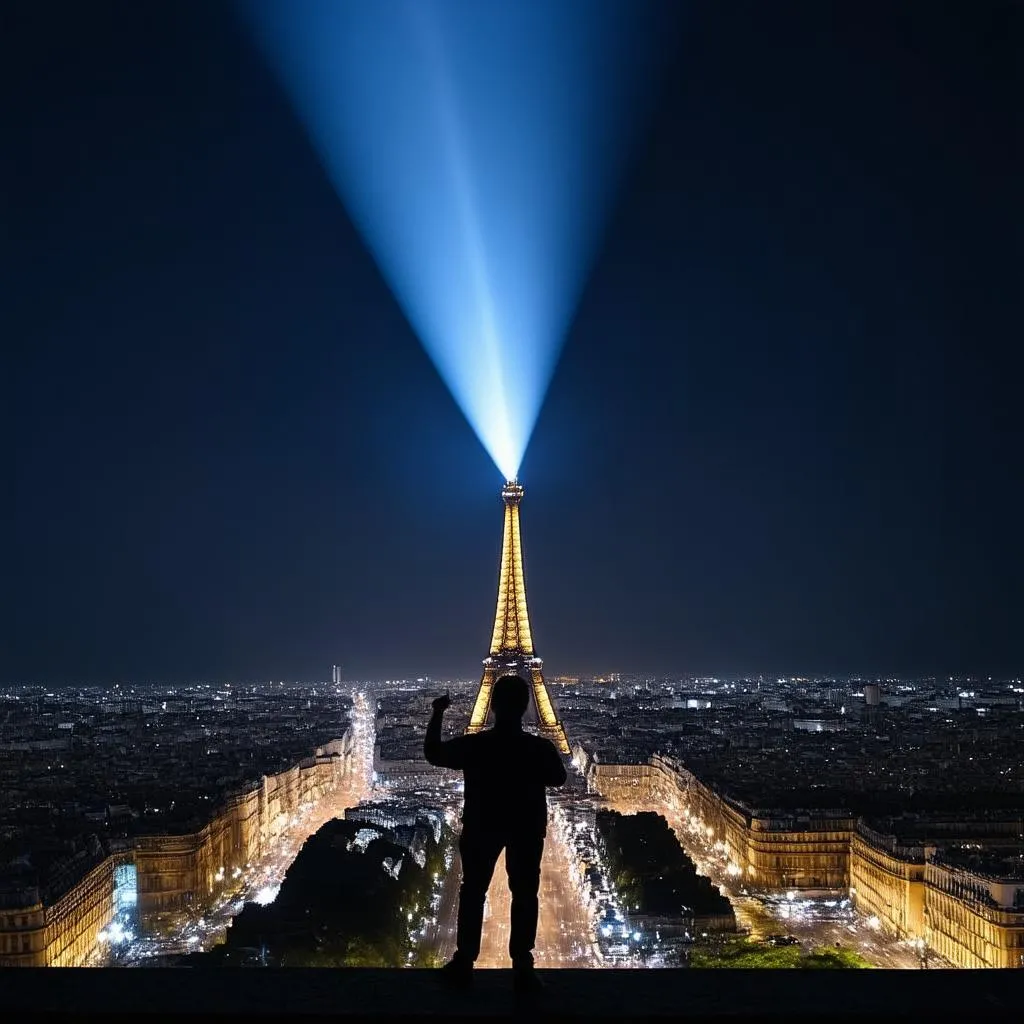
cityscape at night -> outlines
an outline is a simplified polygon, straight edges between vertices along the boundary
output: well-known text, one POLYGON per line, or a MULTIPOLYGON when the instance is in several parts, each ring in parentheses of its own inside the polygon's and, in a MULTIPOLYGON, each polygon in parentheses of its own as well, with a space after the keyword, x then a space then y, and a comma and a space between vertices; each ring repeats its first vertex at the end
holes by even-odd
POLYGON ((572 1014, 733 1013, 844 1005, 852 1012, 977 1003, 976 977, 1000 1011, 1006 969, 1024 969, 1024 483, 1017 379, 1006 355, 1022 315, 1019 96, 1024 17, 1014 0, 861 2, 664 0, 171 0, 149 4, 14 0, 0 58, 14 79, 2 189, 9 197, 7 477, 0 599, 0 969, 13 986, 0 1011, 123 1010, 382 1013, 505 1012, 508 997, 572 1014))
MULTIPOLYGON (((547 680, 531 638, 520 515, 524 487, 510 480, 502 490, 504 518, 494 629, 481 680, 347 681, 336 664, 328 681, 221 685, 12 688, 3 694, 4 852, 0 956, 11 966, 174 964, 204 956, 225 964, 312 966, 438 966, 453 954, 459 888, 454 841, 464 787, 454 773, 423 760, 423 723, 438 690, 453 694, 455 732, 479 733, 488 720, 496 673, 520 673, 531 682, 533 727, 571 758, 572 774, 548 805, 548 834, 541 866, 536 964, 543 968, 606 967, 801 966, 801 960, 837 967, 1024 967, 1024 686, 1021 679, 655 678, 622 673, 547 680)), ((509 967, 509 893, 500 862, 487 896, 479 967, 509 967)))
MULTIPOLYGON (((548 681, 573 745, 571 783, 552 800, 537 959, 541 966, 677 966, 748 947, 751 965, 783 939, 804 957, 841 950, 867 965, 886 967, 1019 967, 1024 953, 1024 838, 1021 834, 1023 685, 1020 680, 934 679, 769 679, 649 678, 613 672, 602 678, 556 678, 548 681), (610 854, 605 815, 659 814, 706 886, 701 907, 672 906, 653 890, 631 905, 616 879, 640 870, 610 854)), ((249 903, 271 906, 304 842, 333 818, 354 822, 416 859, 429 842, 450 865, 461 790, 456 775, 421 760, 423 724, 436 689, 452 690, 455 728, 466 725, 479 682, 469 680, 328 681, 66 688, 7 687, 3 694, 3 957, 6 965, 171 963, 205 949, 231 958, 258 957, 251 947, 234 943, 231 922, 249 903)), ((444 872, 408 922, 386 922, 402 931, 380 964, 432 963, 450 953, 458 874, 444 872)), ((485 928, 482 965, 502 966, 508 895, 498 875, 485 928)), ((315 953, 287 940, 258 952, 264 962, 315 962, 315 953)))

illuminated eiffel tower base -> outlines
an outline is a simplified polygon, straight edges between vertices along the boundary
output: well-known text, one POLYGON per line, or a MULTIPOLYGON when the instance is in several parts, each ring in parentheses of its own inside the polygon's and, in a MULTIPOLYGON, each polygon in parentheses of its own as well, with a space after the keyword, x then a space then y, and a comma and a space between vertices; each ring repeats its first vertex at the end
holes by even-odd
POLYGON ((564 727, 558 718, 544 680, 542 659, 536 656, 533 645, 527 608, 519 518, 519 506, 525 490, 517 481, 508 481, 501 492, 505 507, 502 552, 496 612, 489 655, 485 660, 481 682, 466 734, 479 733, 486 725, 494 682, 504 674, 519 675, 531 684, 532 702, 539 733, 553 742, 562 753, 570 753, 564 727))

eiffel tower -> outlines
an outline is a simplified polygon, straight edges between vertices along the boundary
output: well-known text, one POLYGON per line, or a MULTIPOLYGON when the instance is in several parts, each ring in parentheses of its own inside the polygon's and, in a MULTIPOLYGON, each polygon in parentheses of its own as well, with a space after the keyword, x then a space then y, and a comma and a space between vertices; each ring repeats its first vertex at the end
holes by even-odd
POLYGON ((528 616, 519 521, 519 506, 525 491, 517 480, 507 481, 501 492, 505 507, 502 550, 496 612, 489 654, 484 661, 483 675, 467 730, 468 735, 484 729, 490 707, 492 689, 496 679, 505 674, 519 675, 532 684, 533 705, 540 734, 551 740, 562 753, 570 753, 564 727, 558 718, 544 680, 542 659, 535 655, 528 616))

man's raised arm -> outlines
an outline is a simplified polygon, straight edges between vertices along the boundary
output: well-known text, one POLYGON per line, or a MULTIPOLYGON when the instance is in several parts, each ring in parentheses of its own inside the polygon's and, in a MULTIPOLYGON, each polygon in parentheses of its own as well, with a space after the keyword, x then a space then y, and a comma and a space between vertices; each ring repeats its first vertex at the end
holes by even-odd
POLYGON ((451 704, 450 698, 447 694, 435 699, 432 704, 433 711, 427 727, 423 750, 425 759, 432 765, 458 769, 463 767, 463 738, 459 737, 445 742, 441 740, 441 730, 443 713, 451 704))

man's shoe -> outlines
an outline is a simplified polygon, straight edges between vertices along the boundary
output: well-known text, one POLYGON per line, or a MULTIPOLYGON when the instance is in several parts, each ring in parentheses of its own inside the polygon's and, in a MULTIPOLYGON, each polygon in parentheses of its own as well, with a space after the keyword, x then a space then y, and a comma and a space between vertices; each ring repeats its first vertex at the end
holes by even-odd
POLYGON ((456 956, 441 968, 439 974, 442 981, 451 988, 462 990, 467 990, 471 988, 473 983, 473 966, 471 962, 461 959, 456 956))
POLYGON ((543 992, 546 988, 545 984, 535 970, 533 963, 520 965, 513 965, 513 988, 516 993, 522 995, 535 995, 543 992))

